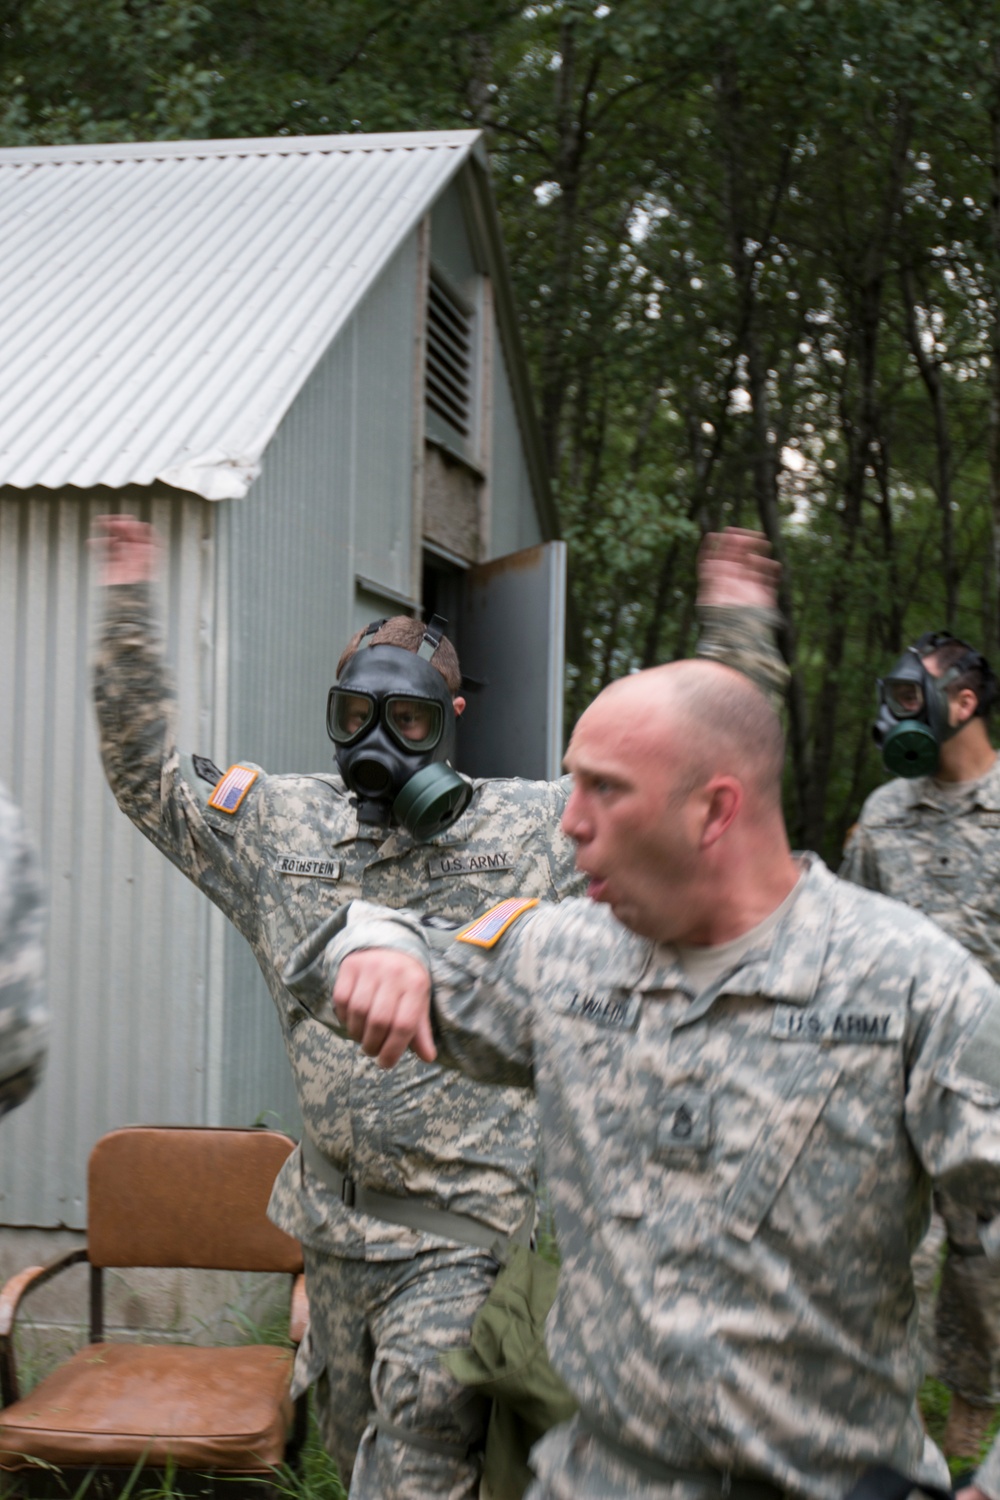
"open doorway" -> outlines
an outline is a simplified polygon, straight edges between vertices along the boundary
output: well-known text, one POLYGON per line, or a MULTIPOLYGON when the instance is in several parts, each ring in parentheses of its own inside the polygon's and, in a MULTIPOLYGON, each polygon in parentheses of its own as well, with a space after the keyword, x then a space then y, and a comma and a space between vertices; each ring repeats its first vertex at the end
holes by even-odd
POLYGON ((565 597, 565 544, 557 540, 475 566, 463 566, 437 551, 426 549, 424 556, 424 618, 436 613, 448 618, 447 634, 457 648, 466 686, 467 707, 458 727, 458 769, 477 777, 521 776, 548 780, 558 775, 562 749, 563 648, 565 597))

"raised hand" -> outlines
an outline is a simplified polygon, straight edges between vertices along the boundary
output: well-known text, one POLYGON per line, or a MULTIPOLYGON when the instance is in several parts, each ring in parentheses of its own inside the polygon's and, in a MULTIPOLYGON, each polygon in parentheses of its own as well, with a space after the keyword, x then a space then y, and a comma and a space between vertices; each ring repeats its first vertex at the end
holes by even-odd
POLYGON ((698 556, 698 605, 728 605, 776 608, 780 566, 770 555, 770 546, 762 533, 741 528, 731 527, 720 533, 708 533, 704 539, 698 556))
POLYGON ((107 585, 141 583, 153 580, 158 575, 162 545, 154 528, 129 514, 95 516, 90 543, 99 560, 100 584, 107 585))

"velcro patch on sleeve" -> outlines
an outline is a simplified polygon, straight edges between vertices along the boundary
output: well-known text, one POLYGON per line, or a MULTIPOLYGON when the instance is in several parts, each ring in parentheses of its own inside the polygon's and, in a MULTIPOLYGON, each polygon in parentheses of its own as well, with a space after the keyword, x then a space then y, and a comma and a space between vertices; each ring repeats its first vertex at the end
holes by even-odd
POLYGON ((484 948, 492 948, 513 923, 527 911, 539 904, 538 898, 509 898, 491 909, 457 934, 455 940, 484 948))
POLYGON ((956 1059, 955 1071, 959 1077, 964 1077, 995 1092, 1000 1092, 1000 1004, 992 1004, 984 1012, 969 1031, 965 1034, 963 1046, 956 1059))
POLYGON ((195 754, 192 758, 193 769, 198 777, 214 787, 222 778, 224 773, 211 759, 195 754))
POLYGON ((208 806, 225 813, 232 815, 236 813, 250 788, 259 775, 258 771, 235 763, 225 774, 215 787, 208 801, 208 806))

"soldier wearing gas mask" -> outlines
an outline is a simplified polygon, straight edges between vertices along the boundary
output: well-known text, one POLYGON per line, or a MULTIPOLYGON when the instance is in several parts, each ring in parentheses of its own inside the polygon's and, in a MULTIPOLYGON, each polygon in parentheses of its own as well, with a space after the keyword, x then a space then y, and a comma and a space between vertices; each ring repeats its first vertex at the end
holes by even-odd
POLYGON ((435 615, 414 652, 392 644, 376 644, 377 634, 388 621, 378 620, 367 627, 356 650, 339 672, 337 684, 329 691, 326 729, 336 748, 336 759, 344 782, 357 796, 359 823, 381 824, 389 807, 392 818, 421 843, 441 832, 462 813, 473 795, 473 785, 453 770, 457 719, 465 707, 465 699, 450 692, 443 676, 431 663, 441 643, 445 621, 435 615))
MULTIPOLYGON (((847 842, 840 876, 920 909, 958 940, 1000 981, 1000 765, 989 738, 988 716, 997 694, 997 681, 984 656, 946 631, 926 634, 908 648, 879 683, 879 705, 873 732, 887 768, 897 777, 870 795, 847 842)), ((974 1221, 941 1193, 931 1229, 913 1261, 926 1340, 932 1346, 936 1372, 953 1393, 943 1445, 949 1456, 975 1459, 1000 1400, 1000 1273, 984 1256, 974 1221), (943 1247, 944 1261, 936 1307, 931 1308, 943 1247)))
MULTIPOLYGON (((122 514, 99 520, 105 604, 96 655, 95 696, 105 773, 122 811, 231 919, 251 945, 275 1004, 303 1118, 303 1141, 279 1175, 269 1209, 273 1221, 303 1243, 311 1323, 296 1366, 296 1390, 315 1380, 321 1432, 353 1500, 470 1500, 478 1493, 487 1402, 457 1382, 438 1356, 465 1344, 510 1244, 526 1241, 534 1226, 538 1129, 530 1095, 520 1088, 479 1085, 411 1056, 390 1075, 309 1016, 280 979, 290 952, 342 904, 360 897, 450 925, 465 925, 510 898, 560 899, 581 889, 573 848, 558 826, 569 782, 469 781, 453 769, 455 721, 463 706, 458 658, 439 626, 398 617, 358 633, 341 658, 326 712, 338 768, 306 774, 271 775, 250 760, 222 769, 175 747, 172 689, 164 663, 151 584, 157 569, 153 529, 122 514)), ((787 673, 774 645, 774 575, 757 538, 725 538, 704 564, 717 579, 703 599, 701 653, 740 667, 768 691, 781 691, 787 673)))
POLYGON ((872 733, 888 770, 906 779, 935 775, 941 782, 960 784, 977 778, 992 766, 995 756, 986 731, 986 719, 996 698, 997 682, 984 656, 947 632, 928 632, 904 652, 884 679, 879 680, 879 707, 872 733), (941 755, 944 747, 964 733, 962 743, 941 755))

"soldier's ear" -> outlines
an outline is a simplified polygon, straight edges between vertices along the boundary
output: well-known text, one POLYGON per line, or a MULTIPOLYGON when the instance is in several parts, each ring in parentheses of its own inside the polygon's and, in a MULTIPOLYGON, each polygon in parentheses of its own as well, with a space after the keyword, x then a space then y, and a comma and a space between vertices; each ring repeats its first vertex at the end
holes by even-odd
POLYGON ((459 695, 453 697, 453 706, 456 717, 460 717, 466 706, 466 700, 463 696, 459 695))
POLYGON ((955 693, 952 700, 955 706, 955 721, 963 726, 974 717, 978 706, 978 697, 971 688, 962 688, 955 693))
POLYGON ((737 778, 730 776, 718 776, 711 779, 701 791, 705 803, 699 843, 702 850, 711 847, 726 833, 742 809, 744 798, 743 786, 737 778))

